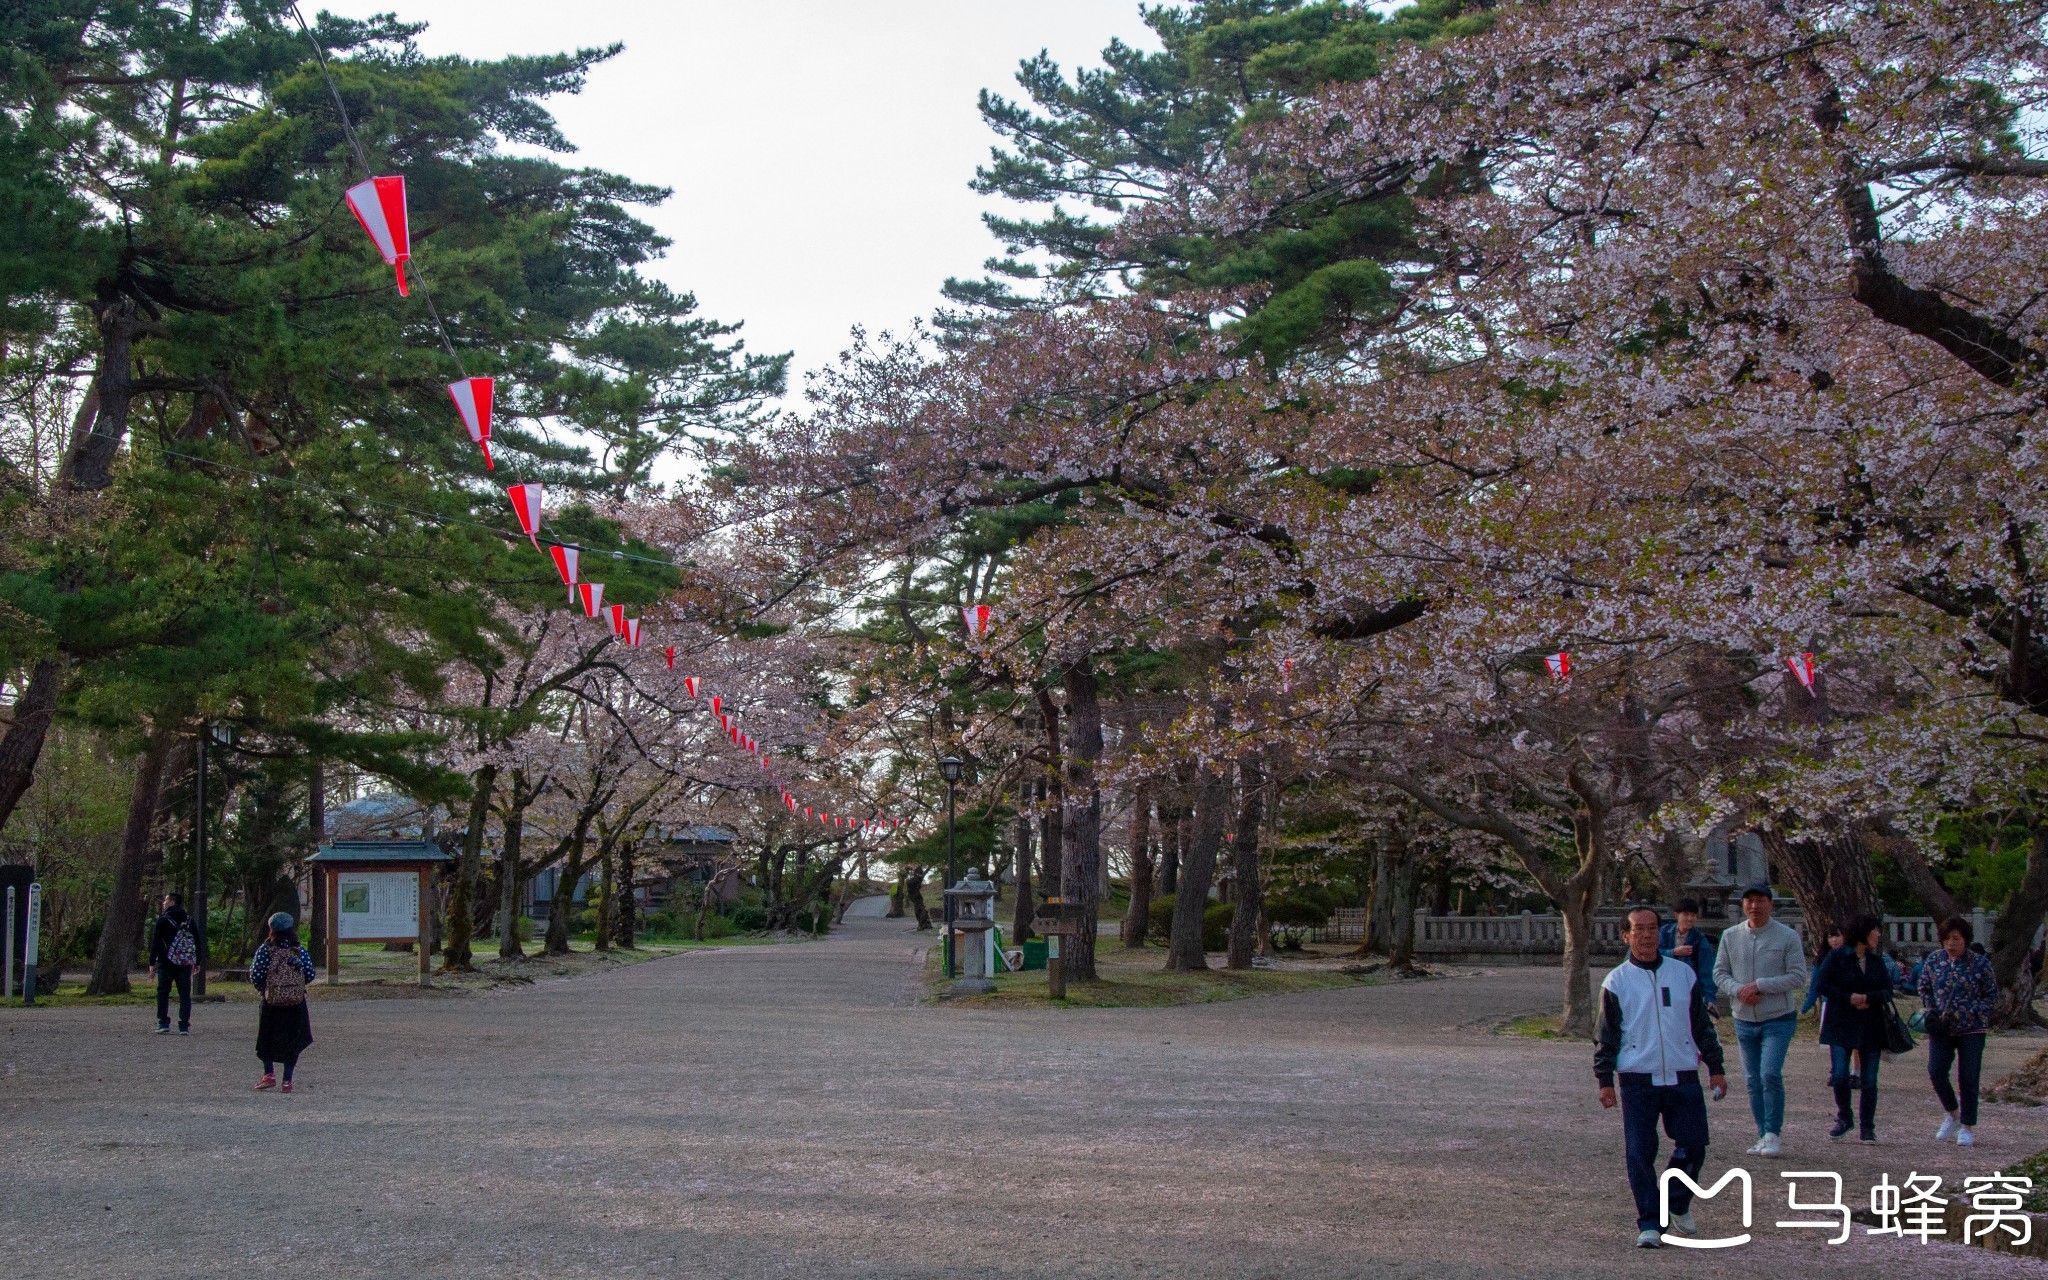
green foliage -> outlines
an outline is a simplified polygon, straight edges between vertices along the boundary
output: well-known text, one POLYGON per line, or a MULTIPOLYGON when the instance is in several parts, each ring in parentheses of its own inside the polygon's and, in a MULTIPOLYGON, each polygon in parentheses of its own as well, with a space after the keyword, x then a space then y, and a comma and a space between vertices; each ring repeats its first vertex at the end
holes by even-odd
MULTIPOLYGON (((1203 915, 1203 947, 1205 951, 1219 951, 1227 948, 1229 927, 1234 911, 1234 905, 1222 902, 1211 902, 1206 905, 1203 915)), ((1151 902, 1148 912, 1148 939, 1164 943, 1170 939, 1172 926, 1174 900, 1171 894, 1151 902)))
POLYGON ((1268 924, 1301 928, 1317 928, 1327 923, 1332 913, 1332 908, 1305 895, 1267 899, 1263 906, 1268 924))
POLYGON ((767 912, 758 906, 738 905, 725 917, 735 933, 759 932, 767 927, 767 912))

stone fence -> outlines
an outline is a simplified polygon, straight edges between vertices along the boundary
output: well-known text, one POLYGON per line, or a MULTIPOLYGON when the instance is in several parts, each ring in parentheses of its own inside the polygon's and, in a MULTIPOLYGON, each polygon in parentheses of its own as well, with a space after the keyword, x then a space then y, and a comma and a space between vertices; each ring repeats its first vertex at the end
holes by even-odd
MULTIPOLYGON (((1564 947, 1563 925, 1560 915, 1524 913, 1501 916, 1436 916, 1417 910, 1414 919, 1415 952, 1418 956, 1488 958, 1511 963, 1555 963, 1561 959, 1564 947)), ((1933 917, 1883 917, 1891 950, 1903 959, 1915 959, 1938 946, 1933 917)), ((1597 956, 1621 956, 1625 951, 1625 916, 1619 908, 1597 912, 1592 922, 1591 952, 1597 956)), ((1360 908, 1337 909, 1325 926, 1312 932, 1313 941, 1333 943, 1362 941, 1368 912, 1360 908)), ((1976 939, 1987 942, 1997 913, 1978 910, 1970 915, 1976 939)), ((1805 937, 1806 929, 1801 913, 1782 910, 1775 916, 1805 937)), ((1712 937, 1740 921, 1701 920, 1701 927, 1712 937)))

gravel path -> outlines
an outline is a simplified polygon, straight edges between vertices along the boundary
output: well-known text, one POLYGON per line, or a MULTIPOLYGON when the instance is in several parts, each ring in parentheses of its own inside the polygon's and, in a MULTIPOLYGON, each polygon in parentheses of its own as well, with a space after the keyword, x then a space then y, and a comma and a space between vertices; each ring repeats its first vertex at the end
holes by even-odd
MULTIPOLYGON (((1826 1141, 1822 1060, 1809 1042, 1795 1047, 1790 1161, 1749 1162, 1757 1179, 1756 1243, 1717 1254, 1634 1251, 1617 1119, 1596 1108, 1586 1047, 1499 1036, 1489 1029, 1507 1016, 1555 1006, 1556 970, 1529 970, 1157 1010, 962 1010, 916 1004, 918 958, 930 939, 862 910, 826 941, 697 953, 495 995, 319 1004, 297 1095, 254 1094, 253 1008, 202 1007, 193 1038, 155 1037, 145 1009, 0 1011, 0 1274, 25 1277, 368 1276, 615 1277, 1248 1277, 1751 1276, 1795 1266, 1801 1276, 2048 1274, 2048 1264, 1859 1236, 1837 1248, 1787 1230, 1778 1167, 1839 1169, 1855 1204, 1878 1173, 1983 1174, 2048 1145, 2048 1110, 1990 1109, 1975 1153, 1927 1141, 1937 1115, 1916 1061, 1887 1067, 1883 1146, 1870 1150, 1826 1141)), ((1738 1095, 1714 1107, 1716 1170, 1751 1140, 1738 1095)), ((1988 1075, 2015 1063, 2035 1042, 1997 1042, 1988 1075)), ((1734 1209, 1716 1203, 1702 1221, 1732 1228, 1734 1209)))

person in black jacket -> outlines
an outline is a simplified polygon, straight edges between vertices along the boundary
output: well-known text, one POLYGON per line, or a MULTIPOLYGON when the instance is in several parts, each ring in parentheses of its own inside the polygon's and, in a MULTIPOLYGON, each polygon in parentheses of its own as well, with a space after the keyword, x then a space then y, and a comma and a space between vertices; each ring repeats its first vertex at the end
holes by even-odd
POLYGON ((1840 1138, 1856 1125, 1861 1142, 1876 1143, 1874 1118, 1877 1102, 1877 1081, 1880 1059, 1886 1045, 1884 1016, 1894 987, 1883 957, 1883 928, 1877 917, 1864 912, 1845 925, 1845 945, 1828 956, 1821 966, 1819 981, 1825 1001, 1819 1039, 1831 1049, 1831 1082, 1837 1105, 1837 1118, 1829 1136, 1840 1138), (1856 1114, 1851 1113, 1851 1086, 1861 1086, 1856 1114), (1852 1059, 1860 1059, 1860 1070, 1852 1066, 1852 1059))
POLYGON ((195 926, 184 908, 180 894, 166 893, 161 902, 161 912, 154 924, 150 949, 150 973, 157 978, 157 1034, 167 1034, 170 1029, 168 1006, 170 990, 174 984, 179 996, 178 1032, 189 1036, 191 1017, 191 974, 197 958, 195 926))

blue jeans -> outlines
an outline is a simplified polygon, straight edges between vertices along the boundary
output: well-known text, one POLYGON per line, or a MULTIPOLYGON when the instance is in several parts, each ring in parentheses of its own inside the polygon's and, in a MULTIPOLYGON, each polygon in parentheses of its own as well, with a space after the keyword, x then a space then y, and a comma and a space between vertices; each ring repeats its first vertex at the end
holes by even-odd
MULTIPOLYGON (((1659 1147, 1658 1121, 1674 1144, 1668 1165, 1697 1180, 1705 1161, 1708 1142, 1708 1119, 1704 1095, 1696 1073, 1683 1073, 1691 1078, 1668 1087, 1622 1078, 1618 1089, 1623 1117, 1628 1178, 1637 1212, 1637 1230, 1661 1229, 1658 1172, 1655 1165, 1659 1147)), ((1673 1216, 1689 1211, 1693 1193, 1681 1182, 1671 1189, 1670 1206, 1673 1216)))
POLYGON ((1798 1022, 1798 1014, 1787 1014, 1759 1022, 1735 1020, 1736 1037, 1742 1057, 1751 1111, 1759 1136, 1782 1133, 1785 1108, 1783 1068, 1798 1022))

